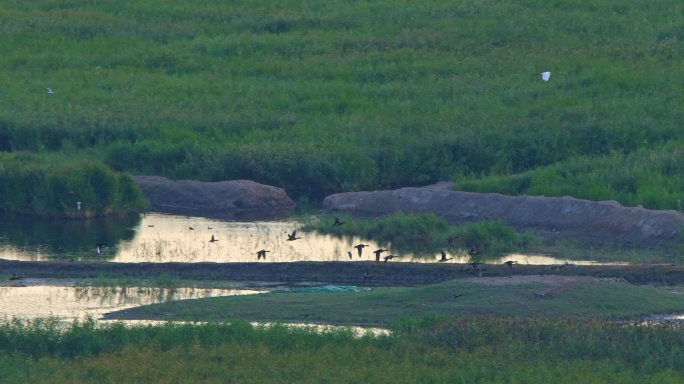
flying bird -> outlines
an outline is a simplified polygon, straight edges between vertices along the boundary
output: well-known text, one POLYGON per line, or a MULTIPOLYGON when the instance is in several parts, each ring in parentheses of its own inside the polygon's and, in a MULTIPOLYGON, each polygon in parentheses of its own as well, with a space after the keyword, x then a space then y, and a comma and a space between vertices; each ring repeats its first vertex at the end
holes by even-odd
POLYGON ((260 260, 262 257, 265 261, 266 257, 266 253, 271 251, 263 250, 264 249, 257 251, 257 260, 260 260))
POLYGON ((549 81, 551 74, 551 72, 550 71, 547 71, 540 73, 543 80, 544 81, 549 81))
POLYGON ((362 255, 362 251, 364 247, 368 246, 370 245, 364 244, 359 244, 353 247, 357 249, 358 256, 361 257, 362 255))
POLYGON ((194 230, 194 228, 190 226, 189 229, 189 230, 193 231, 191 230, 194 230))
POLYGON ((388 262, 390 260, 399 257, 395 255, 388 255, 383 258, 384 260, 384 262, 388 262))
POLYGON ((352 252, 350 251, 348 251, 348 255, 349 259, 352 259, 352 252))
POLYGON ((296 237, 296 230, 295 230, 291 233, 293 234, 288 234, 288 238, 287 241, 292 241, 297 240, 302 238, 300 237, 296 237))
POLYGON ((441 257, 439 261, 440 262, 445 262, 452 259, 453 258, 447 258, 446 252, 443 250, 441 250, 441 257))
POLYGON ((512 272, 513 266, 512 268, 513 264, 517 264, 517 261, 514 261, 510 260, 503 263, 504 264, 509 268, 512 272))
POLYGON ((364 275, 361 277, 364 279, 371 279, 375 277, 377 275, 373 274, 372 274, 368 271, 366 271, 364 275))
POLYGON ((216 240, 214 236, 212 233, 211 240, 210 238, 209 242, 212 243, 219 241, 217 238, 216 240))
POLYGON ((338 217, 334 217, 334 221, 332 225, 333 227, 343 225, 344 223, 343 221, 342 223, 338 217))
POLYGON ((376 262, 379 262, 380 260, 381 253, 388 251, 387 249, 379 249, 374 251, 376 262))

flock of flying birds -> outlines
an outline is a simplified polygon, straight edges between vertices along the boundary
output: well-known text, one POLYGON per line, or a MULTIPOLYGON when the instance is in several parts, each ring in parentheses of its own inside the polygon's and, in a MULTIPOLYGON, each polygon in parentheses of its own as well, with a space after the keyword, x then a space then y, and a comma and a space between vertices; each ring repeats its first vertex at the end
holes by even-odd
MULTIPOLYGON (((372 252, 374 253, 376 262, 380 262, 381 258, 385 263, 400 256, 390 254, 383 257, 382 254, 390 251, 387 249, 379 248, 372 252)), ((483 268, 484 263, 472 262, 468 264, 471 267, 472 271, 481 276, 485 268, 483 268)), ((362 243, 354 246, 354 247, 359 258, 362 257, 364 248, 371 245, 362 243)), ((263 249, 256 251, 257 260, 266 259, 266 253, 271 252, 270 250, 263 249)), ((297 236, 297 230, 293 230, 292 234, 287 234, 287 241, 295 241, 302 238, 297 236)), ((445 262, 453 259, 452 258, 448 258, 446 252, 440 249, 441 257, 436 261, 441 262, 445 262)), ((334 227, 340 226, 344 224, 338 217, 334 217, 332 225, 334 227)), ((513 265, 518 261, 507 261, 503 263, 512 273, 513 265)), ((220 241, 212 234, 210 240, 207 242, 214 243, 220 241)), ((347 255, 350 260, 353 259, 353 252, 348 250, 347 255)), ((467 251, 471 255, 477 254, 477 250, 471 249, 467 251)), ((188 229, 194 230, 193 226, 188 229)), ((98 254, 100 249, 98 244, 98 254)))
MULTIPOLYGON (((381 258, 385 263, 400 256, 390 254, 383 257, 382 254, 390 251, 387 249, 380 248, 373 251, 376 262, 380 262, 381 258)), ((472 271, 482 277, 482 273, 485 269, 483 263, 477 262, 471 262, 469 265, 472 271)), ((361 258, 365 247, 369 247, 371 245, 362 243, 354 246, 356 250, 358 257, 361 258)), ((256 251, 257 260, 266 259, 266 253, 271 252, 270 250, 263 249, 256 251)), ((96 253, 99 255, 103 253, 108 246, 106 243, 98 243, 96 246, 96 253)), ((297 230, 293 230, 292 234, 287 234, 287 241, 295 241, 303 238, 297 236, 297 230)), ((454 258, 448 258, 446 252, 440 249, 441 257, 436 261, 441 262, 446 262, 454 258)), ((518 263, 510 260, 503 263, 508 268, 511 273, 513 269, 513 265, 518 263)), ((340 226, 344 224, 338 217, 334 217, 332 225, 334 227, 340 226)), ((220 241, 212 233, 209 243, 214 243, 220 241)), ((476 255, 478 252, 472 248, 467 251, 471 256, 476 255)), ((349 259, 353 259, 353 252, 348 250, 347 254, 349 259)), ((559 268, 568 266, 573 264, 566 263, 559 268)), ((192 226, 188 230, 195 230, 192 226)), ((449 238, 450 245, 453 239, 449 238)), ((147 225, 152 228, 155 225, 147 225)), ((212 229, 210 226, 208 229, 212 229)))

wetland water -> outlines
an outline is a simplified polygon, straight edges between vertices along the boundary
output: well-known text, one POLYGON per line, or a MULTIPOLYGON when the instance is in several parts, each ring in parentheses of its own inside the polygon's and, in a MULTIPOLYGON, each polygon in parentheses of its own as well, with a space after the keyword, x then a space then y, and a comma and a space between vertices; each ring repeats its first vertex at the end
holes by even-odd
MULTIPOLYGON (((347 252, 353 251, 353 262, 374 260, 372 250, 382 247, 392 249, 390 244, 381 244, 356 237, 338 237, 313 233, 297 233, 302 239, 288 242, 286 236, 301 225, 294 221, 252 222, 237 222, 151 213, 117 220, 103 219, 84 221, 54 221, 23 218, 0 218, 0 258, 20 261, 73 260, 96 260, 112 262, 255 262, 258 249, 269 249, 266 262, 333 261, 349 262, 347 252), (369 244, 360 258, 353 246, 360 243, 369 244), (109 244, 98 254, 96 248, 97 243, 109 244), (218 242, 208 242, 213 235, 218 242)), ((0 287, 0 318, 36 319, 51 316, 68 321, 90 317, 97 319, 106 313, 138 306, 174 300, 259 293, 266 290, 178 288, 174 290, 146 287, 83 287, 47 285, 39 280, 21 278, 19 283, 26 286, 0 287)), ((575 264, 598 264, 591 261, 566 260, 546 255, 511 254, 486 261, 490 263, 501 263, 506 260, 515 260, 522 264, 550 265, 568 262, 575 264)), ((437 255, 422 255, 404 254, 398 260, 404 262, 437 262, 437 255)), ((451 263, 463 263, 471 261, 467 255, 449 255, 451 263)), ((297 326, 314 326, 322 330, 335 328, 327 325, 301 324, 297 326)), ((156 322, 127 320, 127 324, 148 324, 156 322)), ((387 330, 372 328, 374 334, 386 334, 387 330)), ((370 329, 354 327, 359 335, 370 329)), ((0 271, 4 278, 10 277, 10 271, 0 271)))
MULTIPOLYGON (((0 286, 0 320, 9 319, 32 320, 46 318, 52 318, 69 323, 76 320, 82 321, 88 318, 96 319, 101 324, 112 322, 122 322, 130 326, 163 324, 167 321, 133 320, 102 320, 101 317, 106 313, 139 306, 176 300, 193 299, 211 297, 256 294, 270 292, 270 290, 190 288, 126 287, 45 285, 44 279, 22 279, 21 286, 0 286)), ((377 336, 390 334, 387 329, 378 327, 342 326, 306 323, 287 323, 292 327, 312 328, 320 332, 332 331, 340 329, 350 329, 357 337, 369 334, 377 336)), ((270 326, 272 323, 253 322, 254 325, 270 326)))
MULTIPOLYGON (((352 252, 352 261, 374 261, 372 251, 381 247, 391 249, 382 256, 392 253, 391 244, 382 244, 357 237, 339 237, 314 233, 298 232, 299 240, 288 241, 286 236, 301 225, 294 221, 248 222, 232 222, 201 218, 151 213, 122 219, 103 219, 84 221, 51 221, 20 217, 0 219, 0 258, 9 260, 40 261, 60 259, 86 260, 98 260, 116 262, 248 262, 257 261, 256 251, 263 249, 269 250, 265 261, 274 262, 319 261, 349 261, 348 252, 352 252), (353 246, 360 243, 368 244, 360 258, 353 246), (96 244, 108 244, 98 254, 96 244), (213 235, 217 242, 210 242, 213 235)), ((498 263, 508 260, 515 260, 522 264, 561 264, 569 260, 543 255, 510 254, 487 262, 498 263)), ((409 254, 399 254, 399 262, 435 262, 438 256, 409 254)), ((449 255, 451 263, 466 263, 470 261, 470 256, 463 254, 449 255)), ((591 261, 572 260, 573 264, 598 264, 591 261)))
POLYGON ((108 312, 144 305, 164 302, 175 300, 262 293, 266 291, 243 289, 166 288, 148 287, 61 286, 44 285, 38 280, 23 279, 21 286, 0 286, 0 318, 34 319, 39 318, 52 317, 63 320, 82 320, 88 317, 97 319, 108 312))

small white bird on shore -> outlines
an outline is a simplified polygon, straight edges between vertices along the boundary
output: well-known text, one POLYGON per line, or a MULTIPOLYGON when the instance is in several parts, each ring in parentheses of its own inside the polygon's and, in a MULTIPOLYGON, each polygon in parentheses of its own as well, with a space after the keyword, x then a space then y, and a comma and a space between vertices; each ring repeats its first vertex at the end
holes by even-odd
POLYGON ((549 81, 551 74, 551 72, 547 71, 541 73, 542 79, 545 81, 549 81))

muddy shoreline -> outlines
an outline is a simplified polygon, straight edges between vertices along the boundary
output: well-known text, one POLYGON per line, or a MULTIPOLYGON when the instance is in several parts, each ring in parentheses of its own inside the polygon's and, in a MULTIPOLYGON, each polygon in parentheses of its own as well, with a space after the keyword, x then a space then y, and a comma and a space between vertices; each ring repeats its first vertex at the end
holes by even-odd
POLYGON ((343 212, 362 217, 380 217, 400 211, 408 214, 433 213, 453 225, 485 220, 498 220, 520 231, 530 231, 543 237, 575 239, 600 243, 613 243, 636 247, 668 247, 683 242, 684 214, 673 210, 652 210, 641 207, 625 207, 615 201, 594 201, 569 197, 525 196, 512 196, 495 193, 477 193, 452 190, 449 182, 436 185, 419 188, 409 187, 392 190, 369 191, 340 193, 327 196, 323 202, 323 209, 332 212, 343 212))
MULTIPOLYGON (((120 277, 153 278, 161 276, 170 276, 178 279, 247 282, 264 282, 293 285, 317 283, 370 286, 410 286, 432 284, 459 278, 469 278, 475 275, 468 264, 443 264, 348 262, 237 263, 124 263, 55 261, 35 262, 0 260, 0 274, 21 278, 93 278, 102 277, 113 278, 120 277)), ((514 265, 513 275, 550 275, 585 276, 620 279, 635 284, 684 284, 684 265, 612 265, 576 266, 514 265)), ((505 265, 483 264, 484 277, 507 276, 511 273, 505 265)))

